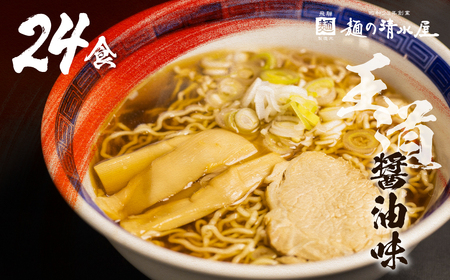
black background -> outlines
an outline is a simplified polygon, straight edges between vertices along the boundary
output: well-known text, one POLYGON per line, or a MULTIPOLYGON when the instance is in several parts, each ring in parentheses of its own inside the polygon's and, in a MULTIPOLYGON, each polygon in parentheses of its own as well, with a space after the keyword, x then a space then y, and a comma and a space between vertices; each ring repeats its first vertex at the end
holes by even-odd
MULTIPOLYGON (((80 12, 87 13, 91 24, 86 28, 81 37, 89 42, 106 29, 136 13, 164 1, 152 1, 130 0, 123 1, 103 0, 58 1, 54 0, 28 1, 8 0, 1 5, 0 103, 0 279, 148 279, 124 259, 109 243, 106 239, 95 231, 77 216, 64 201, 50 179, 43 159, 40 140, 40 125, 46 99, 54 82, 61 72, 59 66, 62 56, 55 56, 48 53, 48 40, 34 56, 38 58, 49 57, 49 68, 44 74, 32 68, 25 68, 21 74, 14 73, 11 59, 21 53, 35 42, 39 32, 30 38, 20 34, 17 29, 21 23, 34 14, 41 13, 45 14, 51 19, 52 27, 49 39, 60 24, 60 14, 64 12, 76 23, 80 12)), ((417 247, 408 257, 409 264, 383 277, 382 280, 395 279, 450 279, 450 221, 439 230, 421 243, 417 247)), ((422 20, 430 20, 431 33, 440 33, 439 38, 446 46, 450 46, 450 33, 449 26, 450 2, 445 0, 411 1, 368 1, 393 11, 410 11, 410 15, 405 17, 417 24, 422 20)))

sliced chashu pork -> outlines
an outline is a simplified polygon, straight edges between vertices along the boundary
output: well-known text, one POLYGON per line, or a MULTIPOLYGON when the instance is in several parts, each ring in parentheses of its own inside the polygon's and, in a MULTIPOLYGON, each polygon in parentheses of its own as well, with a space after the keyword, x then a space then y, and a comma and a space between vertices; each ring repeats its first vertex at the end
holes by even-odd
POLYGON ((267 189, 267 195, 270 211, 266 216, 267 232, 273 247, 288 258, 295 258, 299 261, 317 261, 347 255, 367 248, 374 247, 382 238, 374 228, 371 211, 375 204, 375 199, 380 193, 370 180, 364 178, 361 172, 343 159, 337 159, 320 152, 306 152, 293 160, 277 165, 269 179, 271 182, 267 189))

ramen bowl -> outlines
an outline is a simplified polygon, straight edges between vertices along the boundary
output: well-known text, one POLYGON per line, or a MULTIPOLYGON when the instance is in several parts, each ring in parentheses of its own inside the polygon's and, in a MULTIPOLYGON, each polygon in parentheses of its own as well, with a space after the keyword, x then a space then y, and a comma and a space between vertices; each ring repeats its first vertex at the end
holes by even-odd
POLYGON ((94 153, 94 147, 101 128, 111 114, 139 84, 152 74, 173 62, 207 52, 224 49, 251 49, 266 47, 304 48, 359 64, 369 61, 377 53, 381 53, 390 59, 390 64, 374 72, 376 76, 412 100, 428 100, 434 108, 431 112, 437 120, 428 124, 434 133, 433 140, 438 153, 438 161, 442 166, 437 172, 434 192, 423 218, 401 234, 402 245, 408 253, 417 244, 435 231, 450 218, 449 186, 450 150, 446 142, 450 137, 447 127, 450 122, 450 51, 433 36, 418 36, 419 26, 373 5, 355 1, 285 1, 189 0, 169 2, 144 11, 116 25, 103 33, 75 57, 68 75, 61 75, 56 82, 47 101, 42 124, 42 143, 45 160, 52 178, 60 193, 77 214, 112 243, 115 248, 136 268, 152 279, 337 279, 375 279, 387 272, 368 250, 344 257, 309 263, 267 266, 237 264, 201 259, 162 248, 128 233, 109 218, 94 202, 95 197, 89 169, 94 153), (106 39, 103 49, 113 63, 99 63, 98 57, 89 55, 100 38, 106 39), (390 36, 387 28, 380 32, 379 25, 391 18, 398 25, 390 36), (409 26, 413 34, 398 31, 400 26, 409 26), (364 28, 358 29, 348 25, 351 21, 361 23, 364 28))

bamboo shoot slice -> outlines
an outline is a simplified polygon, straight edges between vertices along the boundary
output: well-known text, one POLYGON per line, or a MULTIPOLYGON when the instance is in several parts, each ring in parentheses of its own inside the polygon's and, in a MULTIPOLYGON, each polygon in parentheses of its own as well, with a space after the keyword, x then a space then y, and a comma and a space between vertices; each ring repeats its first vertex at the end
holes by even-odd
POLYGON ((122 155, 114 158, 103 161, 94 166, 94 168, 101 181, 106 193, 112 195, 127 185, 131 178, 132 178, 150 165, 153 160, 175 149, 179 145, 191 137, 187 135, 185 136, 180 136, 167 140, 148 145, 131 153, 122 155))
POLYGON ((242 198, 251 190, 255 187, 259 186, 264 179, 271 173, 273 168, 276 164, 285 161, 277 153, 271 153, 264 156, 231 167, 219 175, 212 179, 208 185, 194 193, 190 198, 186 198, 171 202, 152 209, 143 214, 129 217, 121 222, 121 226, 137 236, 141 236, 145 233, 168 230, 184 225, 201 218, 219 209, 230 205, 242 198))
POLYGON ((202 176, 226 165, 231 165, 252 155, 258 151, 254 145, 243 137, 223 129, 215 129, 201 132, 193 136, 179 145, 176 149, 156 159, 142 171, 132 178, 125 187, 120 192, 108 197, 104 197, 99 205, 110 217, 116 220, 125 218, 129 215, 139 214, 154 204, 175 194, 181 191, 191 183, 194 182, 202 176), (126 193, 126 196, 121 193, 126 193))
POLYGON ((151 165, 132 179, 129 184, 139 184, 126 206, 125 207, 128 214, 139 214, 152 205, 181 191, 191 183, 194 182, 204 175, 212 172, 220 168, 234 164, 256 153, 257 150, 251 142, 239 135, 223 129, 214 129, 200 132, 181 144, 181 145, 171 152, 154 160, 151 165))
POLYGON ((134 192, 135 185, 133 185, 122 189, 111 196, 97 197, 95 198, 95 202, 104 213, 113 220, 117 221, 122 219, 126 217, 128 213, 125 213, 123 209, 125 205, 129 200, 131 196, 134 192))

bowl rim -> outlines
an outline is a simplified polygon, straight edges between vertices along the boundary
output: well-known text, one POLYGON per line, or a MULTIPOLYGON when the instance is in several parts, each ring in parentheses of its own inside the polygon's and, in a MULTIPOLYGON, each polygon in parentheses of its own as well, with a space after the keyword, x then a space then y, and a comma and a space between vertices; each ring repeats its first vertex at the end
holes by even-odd
MULTIPOLYGON (((54 130, 54 122, 47 117, 54 114, 55 107, 48 104, 57 102, 62 98, 61 93, 75 76, 77 71, 72 71, 67 75, 61 75, 55 83, 44 110, 41 129, 42 144, 46 163, 53 180, 66 201, 87 223, 105 236, 112 242, 131 249, 136 253, 169 265, 199 273, 240 278, 258 278, 262 279, 322 276, 354 269, 377 262, 364 251, 349 256, 313 263, 289 265, 289 269, 284 266, 261 267, 212 261, 189 256, 159 247, 132 235, 114 224, 99 213, 77 193, 67 193, 66 189, 71 183, 67 177, 58 176, 55 167, 61 168, 54 145, 47 145, 49 141, 48 132, 54 130), (343 263, 347 264, 344 268, 343 263)), ((94 39, 91 43, 96 42, 100 36, 118 39, 121 33, 134 27, 136 23, 142 24, 147 21, 150 16, 160 15, 172 11, 185 9, 203 4, 208 4, 223 1, 209 0, 181 0, 177 1, 170 1, 143 11, 115 25, 94 39)), ((450 219, 450 202, 448 198, 435 212, 421 222, 402 234, 402 241, 405 247, 412 247, 431 234, 450 219)), ((344 0, 338 4, 330 0, 312 1, 337 5, 341 7, 349 7, 364 13, 364 7, 368 6, 376 10, 387 11, 377 6, 360 1, 344 0)), ((448 63, 450 63, 450 50, 436 38, 425 39, 428 45, 432 45, 434 51, 448 63)), ((76 57, 71 69, 81 69, 84 64, 80 58, 88 55, 88 49, 83 49, 76 57)), ((397 15, 391 15, 395 22, 403 22, 418 29, 417 25, 397 15)))

